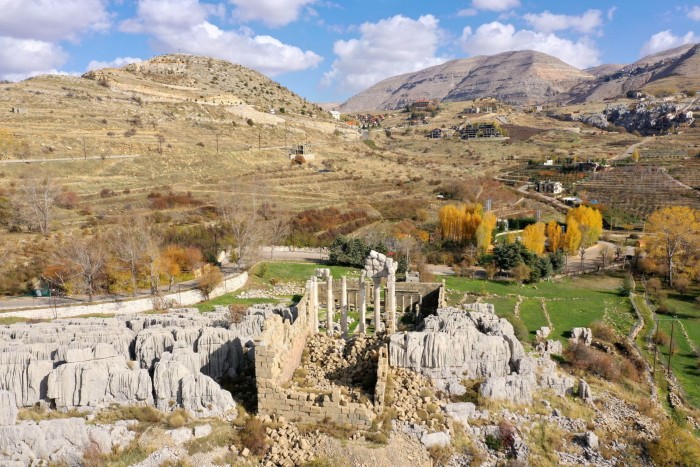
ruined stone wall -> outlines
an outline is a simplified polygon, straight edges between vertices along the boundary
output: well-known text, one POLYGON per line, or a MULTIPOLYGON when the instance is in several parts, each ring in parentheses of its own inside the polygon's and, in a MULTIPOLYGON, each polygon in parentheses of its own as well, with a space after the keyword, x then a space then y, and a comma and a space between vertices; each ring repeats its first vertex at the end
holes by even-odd
POLYGON ((382 413, 384 409, 384 404, 388 378, 389 368, 389 360, 388 347, 384 346, 380 348, 378 360, 377 375, 377 381, 375 386, 374 401, 375 412, 378 414, 382 413))
MULTIPOLYGON (((329 394, 289 389, 288 383, 300 363, 308 335, 312 332, 311 306, 306 294, 298 304, 298 318, 293 323, 278 316, 272 316, 266 320, 264 331, 255 341, 255 363, 258 398, 258 414, 283 416, 288 419, 306 423, 318 423, 327 420, 339 425, 347 424, 369 430, 375 417, 373 404, 351 403, 338 389, 329 394)), ((386 363, 383 379, 385 388, 388 369, 388 354, 385 349, 386 363)))

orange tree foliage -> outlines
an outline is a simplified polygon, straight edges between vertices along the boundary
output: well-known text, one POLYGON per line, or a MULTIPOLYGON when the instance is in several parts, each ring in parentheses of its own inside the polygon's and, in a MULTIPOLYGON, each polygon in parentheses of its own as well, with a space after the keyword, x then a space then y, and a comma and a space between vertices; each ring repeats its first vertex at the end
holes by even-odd
POLYGON ((579 247, 581 244, 581 233, 578 222, 574 218, 567 220, 567 226, 566 233, 563 239, 563 248, 569 256, 577 254, 579 247))
POLYGON ((545 230, 546 236, 549 239, 548 250, 552 252, 556 252, 564 248, 564 235, 562 231, 561 226, 555 221, 550 221, 547 225, 545 230))
POLYGON ((481 222, 477 228, 475 234, 477 247, 480 253, 483 254, 487 253, 488 249, 492 242, 493 238, 493 232, 496 227, 497 219, 494 213, 488 212, 483 215, 481 222))
POLYGON ((527 248, 527 250, 539 256, 543 254, 545 249, 545 225, 542 221, 526 226, 521 235, 523 245, 527 248))
POLYGON ((587 247, 594 245, 598 240, 602 232, 602 213, 597 209, 586 206, 581 206, 572 209, 567 213, 566 220, 568 226, 573 219, 577 222, 578 229, 581 235, 580 245, 587 247))
POLYGON ((646 230, 650 235, 646 238, 645 247, 652 259, 663 263, 667 272, 669 284, 674 286, 674 274, 678 271, 689 271, 695 263, 700 249, 700 212, 685 206, 672 206, 655 211, 648 219, 646 230))
POLYGON ((482 221, 484 215, 482 206, 479 204, 449 204, 442 207, 438 212, 439 226, 439 230, 442 236, 446 240, 462 244, 473 241, 475 238, 477 230, 482 221))

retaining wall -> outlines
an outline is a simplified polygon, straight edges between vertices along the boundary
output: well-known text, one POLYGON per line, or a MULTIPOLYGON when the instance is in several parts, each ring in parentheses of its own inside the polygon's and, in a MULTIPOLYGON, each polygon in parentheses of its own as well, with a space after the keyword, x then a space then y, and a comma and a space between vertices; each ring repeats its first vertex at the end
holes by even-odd
MULTIPOLYGON (((159 308, 159 304, 175 307, 190 306, 202 301, 203 297, 200 291, 196 289, 190 289, 185 291, 169 293, 158 297, 151 297, 128 299, 105 302, 98 302, 83 304, 52 307, 43 307, 20 310, 1 312, 0 317, 19 317, 31 319, 50 319, 71 317, 89 314, 128 314, 144 312, 159 308)), ((210 298, 214 298, 241 288, 246 282, 248 278, 248 272, 225 278, 223 282, 211 292, 210 298)))

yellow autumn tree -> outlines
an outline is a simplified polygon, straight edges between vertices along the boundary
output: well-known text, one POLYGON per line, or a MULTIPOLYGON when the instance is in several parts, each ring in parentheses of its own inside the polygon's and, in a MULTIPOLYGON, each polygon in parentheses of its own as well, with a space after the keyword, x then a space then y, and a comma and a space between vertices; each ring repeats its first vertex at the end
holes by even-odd
POLYGON ((575 220, 579 231, 581 235, 580 245, 586 247, 594 245, 598 240, 602 232, 602 213, 597 209, 586 206, 580 206, 568 211, 566 219, 567 227, 571 220, 575 220))
POLYGON ((442 207, 438 212, 439 228, 443 238, 459 243, 465 243, 474 240, 478 227, 482 223, 483 213, 483 207, 479 204, 470 204, 466 205, 462 204, 457 205, 449 204, 442 207))
POLYGON ((700 247, 700 212, 686 206, 672 206, 655 211, 648 219, 646 226, 647 237, 645 247, 651 258, 665 265, 669 285, 673 286, 675 274, 689 268, 700 247))
POLYGON ((563 242, 564 241, 563 234, 561 227, 556 221, 551 221, 547 224, 545 233, 549 241, 548 245, 549 251, 556 252, 560 250, 564 247, 563 242))
POLYGON ((579 228, 578 222, 572 218, 567 221, 567 227, 566 232, 563 238, 563 248, 569 256, 577 254, 581 243, 581 232, 579 228))
POLYGON ((522 231, 521 238, 522 244, 530 251, 538 255, 538 256, 544 254, 545 244, 545 225, 542 221, 529 225, 522 231))
POLYGON ((475 235, 477 247, 480 253, 485 254, 492 242, 493 238, 493 230, 495 229, 497 222, 496 216, 492 212, 488 212, 483 215, 481 222, 477 228, 475 235))

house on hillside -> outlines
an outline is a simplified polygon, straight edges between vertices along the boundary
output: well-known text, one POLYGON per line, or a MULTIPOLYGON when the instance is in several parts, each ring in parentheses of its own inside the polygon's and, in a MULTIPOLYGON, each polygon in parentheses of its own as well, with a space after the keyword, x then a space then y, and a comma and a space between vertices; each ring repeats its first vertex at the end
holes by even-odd
POLYGON ((486 124, 481 123, 477 124, 468 124, 464 126, 459 130, 460 138, 464 139, 489 138, 502 137, 502 135, 497 127, 493 124, 486 124))
POLYGON ((340 120, 340 115, 341 115, 339 111, 333 110, 329 112, 332 118, 337 119, 335 120, 340 120))
POLYGON ((429 138, 436 139, 442 138, 444 135, 443 130, 440 128, 435 128, 428 132, 426 136, 429 138))
POLYGON ((430 101, 427 99, 418 99, 411 104, 411 107, 415 109, 427 109, 430 105, 430 101))
POLYGON ((541 193, 556 194, 561 194, 564 190, 563 186, 561 182, 548 180, 546 181, 539 181, 536 186, 536 190, 541 193))

